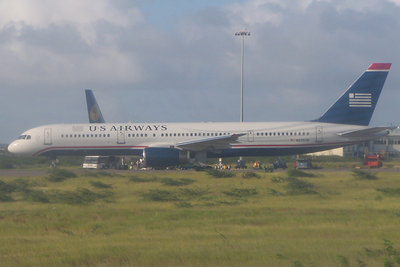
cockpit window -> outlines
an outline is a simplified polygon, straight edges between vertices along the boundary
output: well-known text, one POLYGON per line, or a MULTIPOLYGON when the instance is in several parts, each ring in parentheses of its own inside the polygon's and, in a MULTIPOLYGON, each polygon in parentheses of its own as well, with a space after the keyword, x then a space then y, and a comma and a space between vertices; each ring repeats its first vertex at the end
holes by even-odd
POLYGON ((30 140, 31 138, 31 136, 29 135, 22 135, 18 137, 18 140, 22 140, 22 139, 26 140, 30 140))

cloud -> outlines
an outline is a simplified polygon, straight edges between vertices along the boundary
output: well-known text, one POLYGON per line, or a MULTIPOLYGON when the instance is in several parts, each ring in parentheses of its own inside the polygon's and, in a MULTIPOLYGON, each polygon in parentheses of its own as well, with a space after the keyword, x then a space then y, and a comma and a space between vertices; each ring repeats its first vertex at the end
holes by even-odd
POLYGON ((12 120, 13 125, 4 130, 0 139, 9 141, 21 131, 29 127, 47 123, 80 121, 87 122, 83 88, 93 88, 107 121, 237 121, 239 117, 240 85, 240 38, 233 36, 236 31, 246 28, 252 33, 245 41, 245 121, 307 120, 318 117, 358 76, 373 61, 393 61, 393 67, 372 121, 377 124, 385 122, 399 123, 395 114, 400 112, 393 100, 397 98, 396 84, 400 81, 396 66, 400 59, 399 49, 400 5, 398 0, 375 1, 371 0, 310 0, 292 1, 270 0, 246 0, 220 5, 214 1, 207 7, 202 1, 201 8, 190 10, 188 5, 173 19, 166 20, 164 26, 157 15, 161 13, 156 4, 143 8, 135 1, 112 0, 84 1, 17 0, 0 2, 0 84, 3 97, 0 101, 0 123, 6 125, 12 120), (386 112, 386 106, 390 106, 391 113, 386 112), (157 22, 150 21, 157 16, 157 22))
POLYGON ((36 29, 41 28, 46 28, 51 24, 60 25, 71 24, 77 28, 83 38, 88 42, 93 42, 95 33, 93 27, 94 24, 99 21, 105 21, 118 26, 127 27, 133 24, 143 22, 143 17, 138 9, 120 10, 114 6, 113 1, 105 0, 95 0, 81 1, 77 0, 63 1, 39 0, 16 0, 12 1, 2 1, 0 4, 0 28, 13 24, 19 28, 23 25, 28 25, 36 29))
POLYGON ((131 82, 140 79, 140 67, 132 58, 122 51, 118 50, 114 42, 115 35, 111 30, 131 28, 143 22, 143 16, 137 8, 120 9, 113 5, 113 1, 53 1, 39 0, 35 1, 17 0, 15 1, 4 1, 0 3, 0 53, 3 61, 10 64, 0 66, 0 78, 3 82, 11 84, 16 80, 23 84, 36 83, 46 84, 84 82, 95 80, 111 83, 120 80, 131 82), (108 32, 101 29, 108 28, 108 32))

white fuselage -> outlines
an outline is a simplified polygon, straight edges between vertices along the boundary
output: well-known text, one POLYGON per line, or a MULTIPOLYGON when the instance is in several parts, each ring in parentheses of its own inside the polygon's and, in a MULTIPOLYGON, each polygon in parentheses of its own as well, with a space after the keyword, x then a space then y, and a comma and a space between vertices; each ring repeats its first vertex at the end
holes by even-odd
POLYGON ((151 147, 165 147, 176 148, 178 143, 213 138, 235 134, 240 134, 239 139, 223 148, 201 147, 190 152, 197 152, 206 151, 208 156, 218 157, 299 154, 330 149, 377 138, 386 134, 363 137, 345 137, 338 134, 343 132, 363 130, 370 127, 364 126, 315 122, 246 122, 240 123, 224 122, 222 123, 116 123, 94 124, 61 124, 47 125, 31 129, 23 133, 20 138, 10 144, 9 151, 16 154, 57 156, 62 155, 141 155, 144 148, 151 147))

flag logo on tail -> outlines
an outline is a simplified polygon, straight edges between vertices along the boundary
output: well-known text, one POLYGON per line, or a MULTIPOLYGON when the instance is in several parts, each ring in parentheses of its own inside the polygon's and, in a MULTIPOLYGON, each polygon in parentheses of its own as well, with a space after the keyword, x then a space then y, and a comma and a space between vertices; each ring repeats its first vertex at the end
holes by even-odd
POLYGON ((372 94, 370 93, 349 93, 349 107, 372 107, 372 94))

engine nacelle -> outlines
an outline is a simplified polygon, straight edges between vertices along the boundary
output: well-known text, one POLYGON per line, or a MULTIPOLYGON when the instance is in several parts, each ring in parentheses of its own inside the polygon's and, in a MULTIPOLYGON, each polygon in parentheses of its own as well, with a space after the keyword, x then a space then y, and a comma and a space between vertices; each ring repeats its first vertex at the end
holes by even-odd
POLYGON ((181 164, 187 163, 189 159, 188 152, 172 148, 149 147, 148 147, 143 150, 143 156, 144 162, 146 167, 164 167, 173 166, 181 164))

